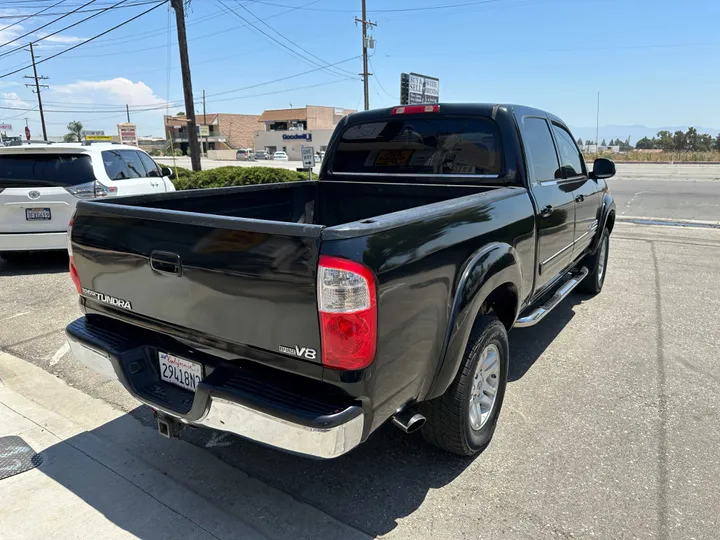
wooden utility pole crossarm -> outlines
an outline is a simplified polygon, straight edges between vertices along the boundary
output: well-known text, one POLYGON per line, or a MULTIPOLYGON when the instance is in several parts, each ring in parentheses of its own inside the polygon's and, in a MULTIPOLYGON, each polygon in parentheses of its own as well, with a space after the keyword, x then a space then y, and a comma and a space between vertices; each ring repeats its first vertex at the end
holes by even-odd
POLYGON ((200 150, 199 146, 196 121, 190 69, 185 23, 184 4, 185 0, 171 0, 171 4, 176 13, 176 23, 178 34, 178 39, 184 95, 187 123, 188 140, 190 148, 190 153, 192 168, 195 172, 201 170, 200 150))

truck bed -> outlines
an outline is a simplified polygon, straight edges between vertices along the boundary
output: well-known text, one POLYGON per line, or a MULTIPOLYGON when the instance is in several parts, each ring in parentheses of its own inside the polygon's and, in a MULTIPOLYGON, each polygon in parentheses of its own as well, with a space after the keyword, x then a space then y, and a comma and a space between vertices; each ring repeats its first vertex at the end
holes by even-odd
POLYGON ((324 182, 299 182, 180 192, 171 195, 165 194, 161 197, 136 197, 115 201, 121 204, 129 204, 140 207, 290 223, 302 223, 330 227, 478 193, 491 189, 491 187, 458 185, 387 184, 358 182, 324 182))

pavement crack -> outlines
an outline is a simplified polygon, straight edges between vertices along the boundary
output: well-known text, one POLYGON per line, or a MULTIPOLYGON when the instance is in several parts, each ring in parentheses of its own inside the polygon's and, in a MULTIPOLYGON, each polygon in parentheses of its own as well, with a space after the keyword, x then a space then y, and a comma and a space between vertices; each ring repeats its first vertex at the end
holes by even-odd
POLYGON ((657 511, 658 539, 665 540, 669 539, 668 514, 668 463, 667 420, 668 399, 666 389, 666 384, 663 319, 659 263, 654 241, 650 243, 655 279, 656 313, 658 328, 656 346, 658 393, 658 415, 659 419, 657 451, 657 472, 658 488, 657 511))

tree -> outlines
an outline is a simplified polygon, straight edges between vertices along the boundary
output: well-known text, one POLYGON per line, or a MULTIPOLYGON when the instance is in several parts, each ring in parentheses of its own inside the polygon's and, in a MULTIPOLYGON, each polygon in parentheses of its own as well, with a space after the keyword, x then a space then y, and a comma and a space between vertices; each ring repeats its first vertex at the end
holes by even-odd
POLYGON ((603 139, 601 145, 602 146, 607 146, 607 143, 605 139, 603 139))
POLYGON ((711 135, 707 134, 700 134, 698 137, 697 150, 703 152, 707 152, 711 150, 713 145, 713 139, 711 135))
POLYGON ((673 150, 680 152, 686 150, 686 136, 684 132, 678 129, 673 135, 672 139, 673 141, 673 150))
POLYGON ((653 140, 655 139, 652 140, 647 137, 643 137, 642 139, 638 140, 635 147, 638 149, 652 149, 653 147, 653 140))
POLYGON ((578 138, 577 141, 578 146, 581 146, 581 148, 584 144, 582 138, 578 138))
POLYGON ((658 147, 664 151, 672 151, 674 148, 674 143, 672 134, 668 131, 664 130, 657 133, 658 143, 658 147))
POLYGON ((67 142, 81 142, 82 138, 83 126, 81 122, 77 121, 71 121, 67 126, 69 133, 63 138, 67 142))
POLYGON ((715 150, 720 151, 720 134, 718 134, 716 139, 715 142, 715 150))
POLYGON ((685 149, 691 151, 698 151, 698 147, 699 137, 696 128, 690 127, 685 135, 685 149))

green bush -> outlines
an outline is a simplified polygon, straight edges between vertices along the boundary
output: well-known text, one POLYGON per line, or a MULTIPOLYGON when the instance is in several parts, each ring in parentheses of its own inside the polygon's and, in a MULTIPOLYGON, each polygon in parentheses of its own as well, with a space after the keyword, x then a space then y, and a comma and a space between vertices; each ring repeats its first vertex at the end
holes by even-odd
POLYGON ((274 168, 258 166, 254 167, 227 166, 198 172, 180 167, 174 167, 172 180, 177 190, 198 189, 273 183, 298 181, 310 179, 308 173, 299 172, 286 169, 274 168))

